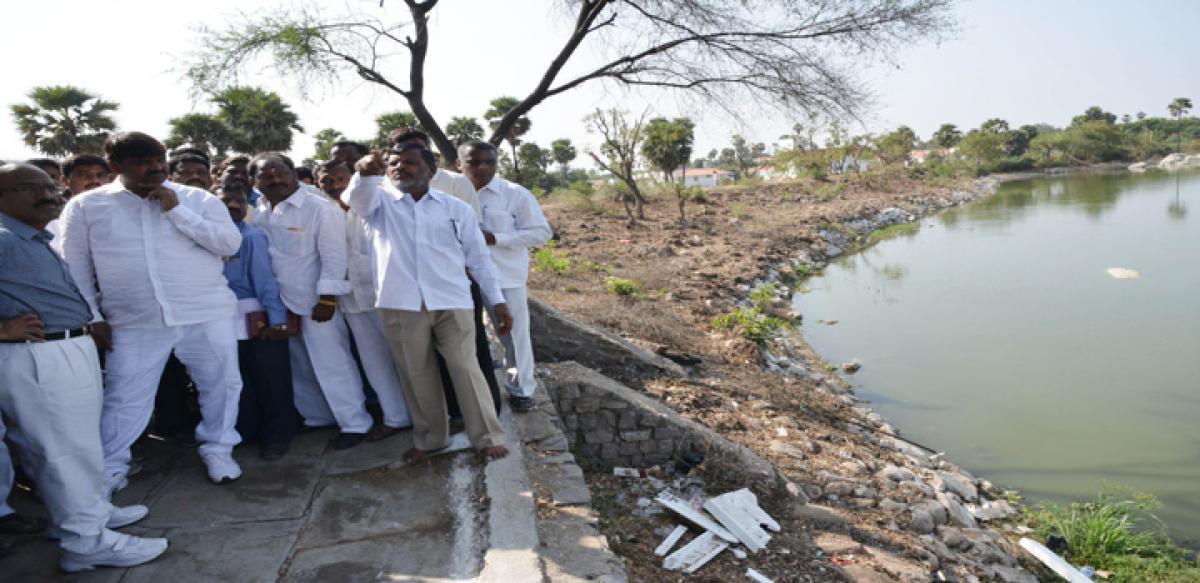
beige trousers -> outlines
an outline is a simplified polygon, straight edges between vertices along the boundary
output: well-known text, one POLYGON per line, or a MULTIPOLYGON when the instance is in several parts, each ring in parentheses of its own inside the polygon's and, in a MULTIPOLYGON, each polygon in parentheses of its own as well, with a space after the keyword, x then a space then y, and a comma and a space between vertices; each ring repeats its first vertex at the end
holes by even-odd
POLYGON ((473 310, 433 310, 411 311, 380 309, 390 347, 401 376, 404 397, 412 416, 415 447, 424 450, 437 450, 449 444, 448 413, 435 353, 440 353, 445 361, 455 388, 457 398, 472 446, 478 449, 505 444, 504 433, 494 409, 489 389, 476 360, 473 310))

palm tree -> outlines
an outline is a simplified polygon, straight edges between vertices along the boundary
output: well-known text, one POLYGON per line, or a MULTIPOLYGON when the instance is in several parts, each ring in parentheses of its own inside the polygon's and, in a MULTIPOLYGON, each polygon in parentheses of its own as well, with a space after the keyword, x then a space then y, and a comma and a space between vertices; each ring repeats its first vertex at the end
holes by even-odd
POLYGON ((1181 153, 1182 132, 1181 117, 1193 108, 1190 98, 1181 97, 1173 100, 1168 106, 1169 114, 1175 117, 1177 121, 1177 153, 1181 153))
POLYGON ((223 90, 210 98, 219 108, 215 117, 233 132, 232 147, 237 151, 249 154, 267 151, 286 151, 290 149, 293 139, 293 131, 305 131, 298 123, 298 117, 276 93, 253 87, 234 86, 223 90))
POLYGON ((457 146, 474 139, 482 139, 483 133, 483 129, 475 118, 471 117, 456 116, 451 118, 450 122, 446 125, 446 134, 457 146))
POLYGON ((36 149, 49 156, 62 156, 78 153, 100 153, 104 142, 116 125, 110 114, 120 108, 118 103, 104 100, 84 90, 68 85, 34 87, 27 95, 33 104, 13 104, 11 109, 18 131, 22 134, 25 144, 36 149))
POLYGON ((169 120, 170 134, 164 142, 167 147, 173 149, 186 144, 208 152, 217 158, 222 158, 233 142, 233 131, 215 116, 201 113, 190 113, 169 120))
MULTIPOLYGON (((521 102, 517 98, 509 96, 503 96, 492 100, 490 104, 490 109, 485 112, 484 117, 489 123, 490 128, 494 131, 498 128, 503 117, 521 102)), ((519 174, 520 170, 518 163, 517 148, 521 143, 521 137, 531 129, 531 120, 525 116, 520 116, 512 125, 503 138, 509 142, 513 154, 514 172, 519 174)))
POLYGON ((575 159, 577 155, 577 151, 575 147, 568 138, 554 140, 551 144, 552 159, 560 165, 561 178, 565 181, 569 171, 569 163, 575 159))
POLYGON ((383 150, 389 146, 387 138, 391 131, 401 128, 422 129, 416 117, 413 113, 405 111, 392 111, 377 116, 375 120, 376 126, 376 134, 372 141, 369 145, 373 148, 383 150))

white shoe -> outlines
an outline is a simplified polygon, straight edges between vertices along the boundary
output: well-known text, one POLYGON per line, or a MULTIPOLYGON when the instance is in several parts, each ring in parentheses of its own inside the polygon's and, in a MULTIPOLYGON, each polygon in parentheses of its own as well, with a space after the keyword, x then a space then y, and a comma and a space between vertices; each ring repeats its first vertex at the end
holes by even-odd
POLYGON ((230 453, 204 452, 201 456, 207 468, 209 479, 216 484, 223 484, 232 482, 241 477, 242 473, 241 469, 230 453))
POLYGON ((102 484, 102 493, 106 500, 111 501, 112 497, 114 493, 123 489, 128 486, 128 480, 125 474, 116 473, 106 476, 102 484))
MULTIPOLYGON (((107 529, 114 530, 128 526, 140 521, 148 515, 148 508, 143 505, 132 505, 124 507, 114 507, 105 525, 107 529)), ((59 528, 55 526, 51 526, 46 529, 46 535, 48 539, 57 540, 61 539, 61 532, 59 528)))
POLYGON ((170 544, 166 538, 143 538, 117 533, 118 538, 113 546, 92 553, 80 554, 64 550, 60 559, 60 569, 69 572, 75 572, 91 570, 97 567, 131 567, 151 561, 164 553, 170 544))

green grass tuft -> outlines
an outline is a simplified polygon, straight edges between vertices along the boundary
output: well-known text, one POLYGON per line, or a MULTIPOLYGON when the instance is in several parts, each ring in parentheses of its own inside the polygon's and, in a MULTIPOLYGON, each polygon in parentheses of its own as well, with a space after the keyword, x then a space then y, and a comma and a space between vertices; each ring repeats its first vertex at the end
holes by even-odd
POLYGON ((743 337, 753 341, 760 345, 764 345, 770 340, 783 328, 788 325, 784 320, 766 315, 758 306, 751 308, 740 308, 733 312, 717 317, 713 322, 714 327, 720 330, 738 330, 743 337))
POLYGON ((902 236, 908 236, 914 234, 919 231, 919 223, 901 223, 873 231, 868 237, 868 244, 873 244, 890 239, 902 236))
POLYGON ((606 286, 609 291, 619 296, 628 297, 637 297, 642 291, 641 285, 634 281, 629 279, 620 278, 609 276, 606 281, 606 286))
POLYGON ((570 259, 564 254, 558 252, 555 247, 554 241, 549 241, 534 253, 534 263, 533 270, 536 272, 563 274, 570 272, 572 268, 570 259))

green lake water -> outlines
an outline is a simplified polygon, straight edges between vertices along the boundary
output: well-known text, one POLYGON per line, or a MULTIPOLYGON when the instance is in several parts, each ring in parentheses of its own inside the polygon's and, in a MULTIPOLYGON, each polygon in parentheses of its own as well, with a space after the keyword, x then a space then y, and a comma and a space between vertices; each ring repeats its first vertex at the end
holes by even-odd
POLYGON ((921 221, 919 233, 886 241, 829 265, 824 274, 804 283, 810 292, 795 294, 795 305, 804 317, 803 333, 817 352, 834 364, 860 358, 864 368, 850 378, 860 396, 911 439, 948 453, 950 459, 1002 487, 1016 488, 1029 499, 1076 500, 1094 496, 1106 482, 1153 493, 1165 504, 1157 513, 1178 539, 1200 540, 1200 172, 1181 174, 1110 174, 1036 178, 1003 184, 995 195, 921 221), (1116 266, 1139 271, 1140 279, 1116 279, 1105 271, 1116 266), (818 324, 817 320, 837 320, 837 325, 818 324))

